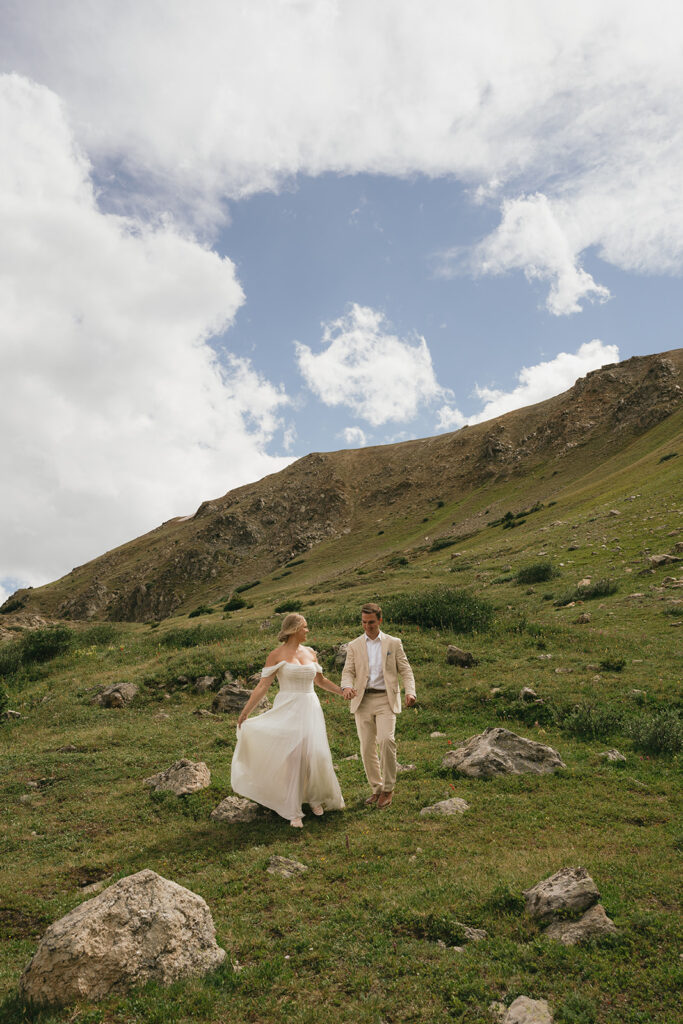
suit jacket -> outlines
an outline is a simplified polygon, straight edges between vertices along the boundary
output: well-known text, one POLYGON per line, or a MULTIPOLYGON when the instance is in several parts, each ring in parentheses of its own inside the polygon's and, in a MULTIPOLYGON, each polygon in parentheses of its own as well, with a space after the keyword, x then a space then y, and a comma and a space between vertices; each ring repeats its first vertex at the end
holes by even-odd
MULTIPOLYGON (((416 696, 415 682, 412 670, 405 653, 400 639, 380 632, 383 672, 388 702, 393 712, 397 715, 401 710, 401 700, 399 675, 407 695, 416 696)), ((345 665, 342 672, 341 683, 342 687, 350 686, 356 689, 356 696, 349 702, 351 714, 356 712, 364 695, 369 678, 369 667, 365 634, 348 643, 345 665)))

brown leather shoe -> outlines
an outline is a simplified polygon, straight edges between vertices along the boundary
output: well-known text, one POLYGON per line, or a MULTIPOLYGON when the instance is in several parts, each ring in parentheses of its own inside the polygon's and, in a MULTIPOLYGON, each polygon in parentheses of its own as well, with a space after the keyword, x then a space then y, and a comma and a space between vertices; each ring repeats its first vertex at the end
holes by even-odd
POLYGON ((378 809, 384 809, 390 806, 392 802, 393 796, 393 791, 389 792, 382 792, 379 796, 377 803, 378 809))
POLYGON ((381 794, 373 793, 365 800, 365 805, 369 806, 373 806, 379 802, 381 794))

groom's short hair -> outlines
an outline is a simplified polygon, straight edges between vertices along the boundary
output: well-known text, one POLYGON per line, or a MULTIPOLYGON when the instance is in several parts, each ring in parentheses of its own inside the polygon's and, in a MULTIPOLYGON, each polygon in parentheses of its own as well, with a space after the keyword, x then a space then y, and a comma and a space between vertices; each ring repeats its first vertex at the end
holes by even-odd
POLYGON ((374 615, 379 619, 383 618, 382 617, 382 609, 378 604, 374 603, 366 603, 361 609, 361 614, 374 615))

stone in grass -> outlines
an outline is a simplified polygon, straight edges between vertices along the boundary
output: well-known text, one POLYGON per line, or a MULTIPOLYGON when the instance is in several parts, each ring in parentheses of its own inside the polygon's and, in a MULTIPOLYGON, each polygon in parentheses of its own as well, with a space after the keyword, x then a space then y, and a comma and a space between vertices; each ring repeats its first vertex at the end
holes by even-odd
POLYGON ((455 645, 449 644, 446 653, 446 663, 465 668, 473 667, 478 663, 471 652, 466 652, 455 645))
POLYGON ((599 754, 600 757, 610 762, 621 763, 626 761, 626 757, 620 752, 615 747, 599 754))
POLYGON ((553 920, 560 913, 584 911, 597 902, 600 894, 593 880, 584 867, 565 867, 546 879, 538 883, 530 889, 523 892, 526 912, 532 917, 541 922, 553 920))
POLYGON ((553 1024, 553 1018, 546 1000, 535 1000, 525 996, 519 996, 510 1006, 502 1019, 501 1024, 553 1024))
POLYGON ((486 728, 482 734, 472 737, 459 747, 447 753, 442 762, 442 768, 452 768, 472 777, 488 778, 501 774, 520 774, 524 773, 545 774, 566 766, 556 751, 550 747, 522 737, 501 727, 486 728))
MULTIPOLYGON (((214 698, 212 705, 212 711, 220 713, 239 713, 247 702, 251 695, 251 690, 241 685, 239 681, 231 681, 224 685, 218 692, 214 698)), ((265 708, 269 706, 267 698, 265 696, 256 707, 265 708)))
POLYGON ((432 731, 434 732, 430 733, 430 738, 433 739, 439 738, 443 738, 447 735, 445 733, 438 731, 432 731))
POLYGON ((131 683, 124 682, 107 687, 98 694, 94 699, 100 706, 110 708, 118 708, 123 707, 132 702, 138 692, 138 687, 131 683))
POLYGON ((420 816, 440 815, 453 816, 451 815, 461 814, 470 809, 470 805, 463 799, 455 797, 435 803, 436 804, 422 808, 420 812, 420 816))
POLYGON ((295 860, 286 858, 281 856, 272 856, 266 869, 269 873, 279 875, 285 878, 290 878, 303 873, 309 870, 307 866, 295 860))
POLYGON ((202 790, 210 785, 211 778, 209 769, 204 762, 193 762, 187 759, 181 759, 166 769, 144 780, 144 784, 156 792, 163 791, 170 791, 178 796, 187 795, 202 790))
POLYGON ((197 678, 194 683, 193 688, 195 693, 204 694, 214 689, 217 682, 218 682, 218 678, 213 676, 206 675, 197 678))
POLYGON ((416 769, 416 764, 410 764, 404 765, 397 762, 397 773, 399 774, 408 772, 412 771, 416 769))
POLYGON ((592 938, 617 934, 617 929, 613 922, 607 915, 602 905, 598 903, 593 906, 577 920, 572 921, 564 920, 559 920, 550 924, 543 933, 546 938, 560 942, 567 946, 587 941, 592 938))
POLYGON ((99 1000, 113 992, 123 993, 134 986, 150 981, 168 985, 180 978, 202 975, 217 968, 225 958, 225 951, 216 945, 214 924, 207 903, 195 893, 146 869, 116 882, 99 895, 81 904, 48 928, 20 980, 21 996, 30 1003, 63 1005, 82 999, 99 1000))
POLYGON ((210 819, 228 824, 237 823, 252 822, 258 818, 262 812, 260 805, 248 799, 235 796, 228 796, 210 813, 210 819))

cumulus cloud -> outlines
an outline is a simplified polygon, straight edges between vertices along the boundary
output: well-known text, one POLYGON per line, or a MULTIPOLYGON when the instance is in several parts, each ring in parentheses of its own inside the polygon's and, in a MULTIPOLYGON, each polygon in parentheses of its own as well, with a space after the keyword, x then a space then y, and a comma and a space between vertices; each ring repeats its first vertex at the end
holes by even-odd
POLYGON ((77 126, 78 138, 95 161, 108 203, 114 203, 136 183, 141 207, 173 208, 196 224, 211 226, 223 213, 222 199, 280 186, 289 176, 322 172, 456 175, 479 201, 501 203, 502 224, 478 253, 491 272, 516 265, 551 282, 550 308, 559 313, 576 309, 585 298, 605 298, 605 290, 582 269, 579 255, 591 245, 606 260, 628 270, 682 272, 683 205, 679 194, 683 157, 683 74, 680 53, 683 10, 675 0, 654 0, 649 4, 581 0, 565 5, 529 0, 521 5, 502 0, 468 6, 445 0, 417 4, 412 0, 296 0, 238 4, 204 0, 200 10, 183 0, 118 1, 33 0, 14 7, 0 37, 0 63, 43 81, 63 97, 77 126), (514 246, 508 232, 519 217, 529 249, 514 246), (547 221, 552 236, 546 247, 534 237, 547 221), (530 200, 546 196, 547 209, 530 200))
POLYGON ((569 389, 579 377, 606 364, 619 361, 619 351, 617 345, 606 345, 597 338, 581 345, 576 353, 561 352, 553 360, 522 368, 517 375, 518 383, 510 392, 488 387, 476 387, 475 394, 483 403, 482 410, 466 420, 470 424, 479 423, 499 416, 505 413, 543 401, 569 389))
POLYGON ((437 412, 437 417, 436 428, 438 432, 452 431, 459 429, 467 423, 467 418, 455 407, 449 404, 444 404, 437 412))
POLYGON ((383 314, 368 307, 353 304, 347 314, 323 326, 322 351, 316 354, 306 345, 295 342, 296 355, 299 368, 308 386, 326 406, 344 405, 374 427, 390 422, 405 422, 414 418, 420 405, 431 402, 448 394, 436 380, 428 347, 424 337, 415 337, 414 343, 390 333, 388 324, 383 314))
POLYGON ((207 341, 230 324, 244 297, 233 265, 166 221, 152 227, 134 219, 102 214, 96 203, 87 159, 74 143, 61 103, 52 92, 18 75, 0 76, 0 122, 3 126, 4 151, 0 169, 0 346, 3 354, 0 387, 0 477, 11 485, 0 507, 0 576, 38 584, 71 568, 74 560, 88 559, 174 515, 192 510, 199 500, 283 467, 290 460, 268 456, 266 448, 279 426, 286 395, 254 370, 248 361, 227 355, 220 361, 207 341))
POLYGON ((610 296, 609 289, 598 284, 580 265, 579 254, 587 242, 580 237, 580 228, 565 204, 552 205, 544 194, 536 194, 503 202, 501 223, 497 229, 475 248, 468 263, 475 273, 498 274, 521 268, 529 280, 551 281, 551 286, 546 305, 550 312, 556 315, 580 312, 582 299, 594 299, 604 303, 610 296))
POLYGON ((367 436, 361 428, 357 427, 347 427, 340 434, 348 445, 355 447, 364 447, 367 443, 367 436))

